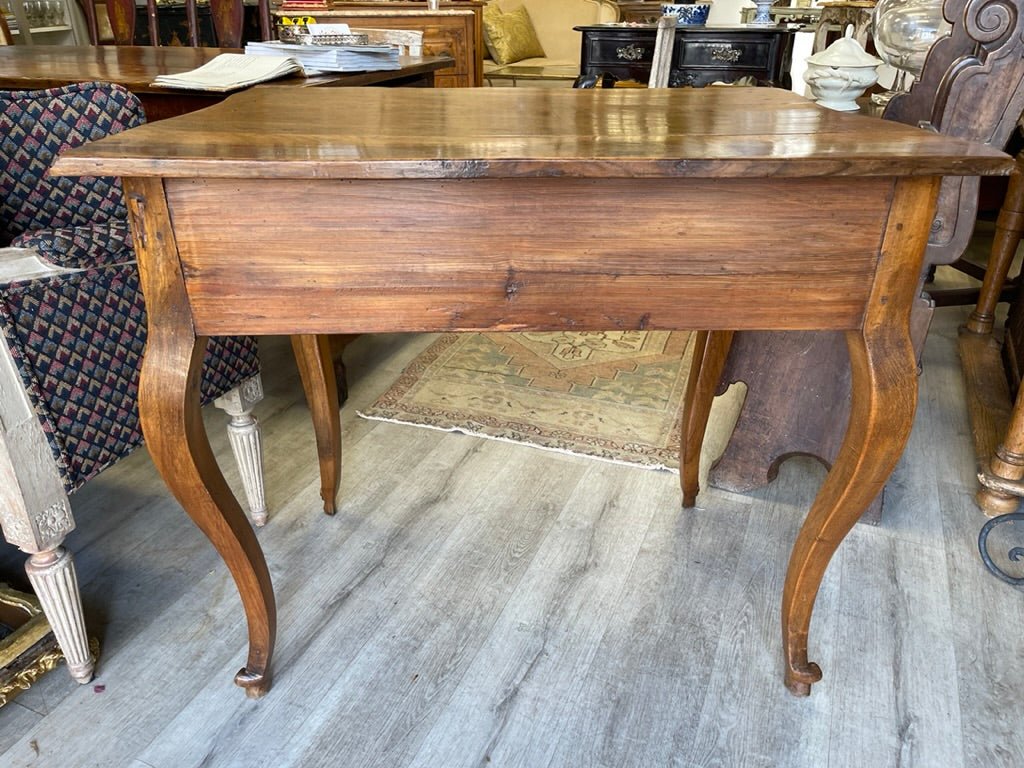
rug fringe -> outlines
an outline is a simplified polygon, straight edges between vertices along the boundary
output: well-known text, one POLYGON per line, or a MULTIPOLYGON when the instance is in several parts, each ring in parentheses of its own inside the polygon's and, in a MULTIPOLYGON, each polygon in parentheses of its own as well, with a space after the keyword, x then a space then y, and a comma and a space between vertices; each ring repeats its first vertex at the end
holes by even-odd
POLYGON ((662 464, 648 464, 628 461, 602 456, 577 452, 562 448, 543 445, 520 439, 512 439, 469 430, 458 426, 446 427, 367 414, 357 409, 356 414, 363 419, 428 429, 450 433, 459 433, 469 436, 513 444, 522 445, 541 450, 610 463, 622 466, 627 466, 652 471, 666 471, 678 475, 679 469, 662 464))

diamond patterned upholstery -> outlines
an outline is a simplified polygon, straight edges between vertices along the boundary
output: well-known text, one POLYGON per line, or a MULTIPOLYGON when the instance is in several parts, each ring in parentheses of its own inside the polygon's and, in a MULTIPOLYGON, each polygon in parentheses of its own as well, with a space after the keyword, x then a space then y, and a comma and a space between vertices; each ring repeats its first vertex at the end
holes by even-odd
POLYGON ((48 90, 24 92, 0 92, 0 159, 0 244, 8 244, 15 236, 30 230, 76 227, 126 219, 120 182, 117 178, 89 177, 79 178, 47 177, 47 171, 60 151, 142 124, 145 118, 141 105, 133 94, 118 86, 100 83, 82 83, 48 90))
MULTIPOLYGON (((84 83, 44 91, 0 93, 0 246, 12 245, 34 249, 46 260, 75 272, 0 285, 0 329, 47 438, 68 494, 143 442, 138 421, 137 388, 146 336, 146 319, 120 182, 113 178, 47 178, 47 170, 60 151, 145 122, 141 105, 133 94, 114 84, 84 83)), ((201 390, 206 403, 259 372, 254 337, 212 338, 205 353, 201 390)))

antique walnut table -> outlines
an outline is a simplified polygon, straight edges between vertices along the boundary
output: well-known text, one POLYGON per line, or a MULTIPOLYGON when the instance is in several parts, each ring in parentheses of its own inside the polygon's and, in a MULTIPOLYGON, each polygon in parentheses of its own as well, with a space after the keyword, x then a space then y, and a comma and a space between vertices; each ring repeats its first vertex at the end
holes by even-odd
MULTIPOLYGON (((808 658, 808 628, 818 587, 833 552, 889 475, 909 434, 916 404, 916 368, 907 325, 940 175, 1008 174, 1013 162, 1000 152, 906 126, 828 111, 781 89, 307 89, 258 87, 206 110, 131 130, 66 153, 53 172, 123 176, 151 326, 141 383, 141 418, 150 453, 171 490, 218 550, 234 576, 248 619, 249 655, 235 680, 255 697, 267 691, 276 629, 274 597, 266 563, 254 533, 218 469, 201 423, 196 387, 206 336, 220 334, 304 334, 304 376, 314 394, 334 382, 323 333, 648 329, 701 329, 688 389, 681 461, 684 506, 692 506, 698 491, 696 465, 713 392, 734 329, 845 330, 853 371, 853 404, 845 442, 796 539, 783 591, 782 624, 786 686, 806 695, 822 673, 808 658)), ((326 504, 333 508, 340 446, 336 409, 317 426, 326 504)))

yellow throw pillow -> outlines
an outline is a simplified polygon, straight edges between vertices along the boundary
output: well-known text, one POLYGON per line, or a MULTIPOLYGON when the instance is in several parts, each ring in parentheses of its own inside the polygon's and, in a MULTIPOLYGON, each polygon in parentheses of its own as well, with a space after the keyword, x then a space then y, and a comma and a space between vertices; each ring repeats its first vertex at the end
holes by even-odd
POLYGON ((499 65, 504 65, 530 58, 546 56, 537 36, 533 24, 525 7, 521 6, 509 12, 502 12, 495 2, 483 8, 483 26, 485 43, 494 61, 499 65))

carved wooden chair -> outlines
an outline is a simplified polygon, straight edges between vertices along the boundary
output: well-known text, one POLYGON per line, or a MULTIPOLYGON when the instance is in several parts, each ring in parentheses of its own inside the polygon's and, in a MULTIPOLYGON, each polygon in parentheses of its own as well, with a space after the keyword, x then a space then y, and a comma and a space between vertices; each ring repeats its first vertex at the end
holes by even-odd
MULTIPOLYGON (((739 380, 748 384, 748 395, 725 453, 708 477, 713 486, 742 493, 772 480, 782 460, 793 454, 810 455, 828 466, 834 460, 848 413, 849 367, 842 339, 838 334, 788 334, 747 332, 735 335, 719 388, 739 380)), ((921 75, 908 92, 893 98, 882 117, 1002 148, 1011 135, 1024 108, 1024 0, 994 0, 982 4, 964 0, 944 0, 944 15, 952 24, 951 34, 932 45, 921 75)), ((927 265, 952 264, 961 257, 974 229, 977 211, 979 184, 978 177, 950 178, 942 183, 925 259, 927 265)), ((923 292, 912 314, 912 331, 917 348, 923 345, 933 309, 932 299, 923 292)), ((876 520, 882 505, 879 498, 870 512, 876 520)))
MULTIPOLYGON (((94 661, 88 649, 73 560, 62 541, 75 526, 68 496, 141 444, 137 398, 141 359, 146 339, 145 313, 119 180, 110 178, 50 179, 45 173, 60 151, 140 124, 145 120, 137 97, 116 85, 87 82, 39 92, 0 92, 0 316, 0 527, 6 540, 30 555, 26 569, 75 679, 85 683, 91 678, 94 661)), ((231 415, 229 433, 255 520, 265 521, 259 430, 249 411, 262 397, 255 340, 251 336, 210 339, 201 384, 204 401, 215 401, 231 415)))
MULTIPOLYGON (((209 21, 204 27, 196 0, 184 0, 185 18, 181 38, 172 32, 170 38, 175 44, 197 47, 204 45, 227 48, 242 48, 245 35, 245 8, 242 0, 208 0, 209 21)), ((81 0, 91 43, 96 44, 111 42, 116 45, 139 45, 136 34, 137 5, 134 0, 81 0), (100 21, 103 15, 97 12, 98 7, 105 14, 112 36, 110 40, 102 39, 100 21)), ((147 0, 146 5, 148 44, 163 45, 165 36, 161 34, 160 15, 169 12, 170 6, 158 5, 155 0, 147 0)), ((273 39, 269 0, 259 0, 257 4, 258 18, 258 36, 261 41, 273 39)))

